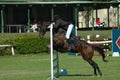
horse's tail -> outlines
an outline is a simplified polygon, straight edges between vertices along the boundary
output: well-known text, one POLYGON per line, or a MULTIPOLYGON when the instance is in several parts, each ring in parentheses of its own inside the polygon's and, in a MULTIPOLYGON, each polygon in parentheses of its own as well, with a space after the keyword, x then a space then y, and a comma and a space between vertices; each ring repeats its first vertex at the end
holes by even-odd
POLYGON ((93 46, 95 50, 99 52, 99 55, 100 53, 104 62, 108 62, 109 61, 105 60, 105 56, 106 58, 104 51, 101 47, 95 46, 93 46))

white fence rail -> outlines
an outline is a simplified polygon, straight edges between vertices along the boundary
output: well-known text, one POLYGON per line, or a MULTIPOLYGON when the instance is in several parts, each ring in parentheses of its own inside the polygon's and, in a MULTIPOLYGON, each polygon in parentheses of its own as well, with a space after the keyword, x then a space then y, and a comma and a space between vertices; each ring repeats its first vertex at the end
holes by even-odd
POLYGON ((12 45, 0 45, 0 47, 10 47, 11 49, 12 55, 15 55, 14 48, 12 45))

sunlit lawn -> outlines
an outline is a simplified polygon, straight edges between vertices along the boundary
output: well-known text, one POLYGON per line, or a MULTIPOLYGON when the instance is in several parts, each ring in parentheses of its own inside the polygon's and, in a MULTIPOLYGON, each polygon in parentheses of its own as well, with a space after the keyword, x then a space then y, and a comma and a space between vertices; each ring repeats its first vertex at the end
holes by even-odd
MULTIPOLYGON (((33 55, 25 55, 7 56, 0 56, 0 80, 47 80, 50 76, 50 55, 45 53, 41 53, 43 54, 33 55)), ((119 63, 120 58, 118 57, 112 57, 110 56, 106 59, 110 61, 107 63, 103 62, 100 56, 94 56, 93 60, 97 62, 99 66, 102 71, 103 75, 102 77, 94 76, 90 76, 88 75, 93 75, 93 70, 91 66, 80 57, 82 56, 70 56, 66 53, 61 54, 60 52, 59 56, 60 60, 60 69, 67 69, 68 73, 68 75, 73 75, 71 76, 61 76, 60 75, 59 80, 118 80, 120 77, 120 61, 119 63)))
MULTIPOLYGON (((101 37, 108 38, 112 38, 111 35, 112 37, 111 32, 113 31, 109 30, 96 30, 92 31, 88 30, 89 31, 77 31, 78 36, 81 36, 81 38, 85 38, 88 36, 86 35, 91 35, 91 37, 95 37, 98 33, 100 36, 101 37), (103 35, 103 33, 104 33, 104 34, 103 35)), ((30 32, 32 33, 10 33, 12 34, 8 33, 0 33, 0 39, 11 38, 13 37, 26 35, 37 36, 39 37, 39 33, 37 32, 38 33, 34 33, 30 32)), ((45 35, 45 37, 49 38, 49 35, 50 37, 49 30, 45 35)))
MULTIPOLYGON (((33 55, 18 55, 18 54, 14 56, 0 56, 0 80, 47 80, 50 76, 50 54, 44 53, 39 53, 41 54, 33 55)), ((118 57, 112 57, 110 56, 106 59, 110 61, 107 63, 103 62, 100 56, 94 56, 94 58, 93 58, 96 63, 98 63, 99 66, 103 74, 103 76, 101 77, 95 76, 91 76, 89 75, 93 75, 93 68, 86 62, 80 57, 82 56, 70 56, 66 53, 60 53, 59 56, 60 69, 67 69, 68 73, 68 76, 61 76, 57 79, 62 80, 118 80, 120 75, 120 61, 119 63, 120 58, 118 57)), ((108 31, 78 31, 78 36, 81 36, 81 38, 85 38, 88 36, 86 35, 91 35, 91 37, 95 37, 96 34, 99 34, 101 38, 102 37, 107 38, 111 38, 111 30, 106 30, 108 31)), ((14 33, 10 34, 6 33, 2 33, 1 35, 0 33, 0 40, 8 38, 7 39, 18 36, 25 35, 37 36, 39 37, 38 33, 26 33, 18 34, 14 33)), ((46 35, 45 33, 45 37, 49 38, 49 33, 48 31, 46 35)), ((111 52, 110 52, 106 54, 111 54, 111 52)))

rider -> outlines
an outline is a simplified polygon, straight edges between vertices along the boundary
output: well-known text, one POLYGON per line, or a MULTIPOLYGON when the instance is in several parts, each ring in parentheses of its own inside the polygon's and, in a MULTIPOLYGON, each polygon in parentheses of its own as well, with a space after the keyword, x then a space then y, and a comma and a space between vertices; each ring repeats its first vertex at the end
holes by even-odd
POLYGON ((57 31, 61 28, 66 31, 67 31, 66 34, 66 38, 69 45, 68 47, 68 51, 70 51, 73 45, 73 40, 71 40, 71 36, 70 38, 73 27, 73 24, 69 24, 69 23, 63 20, 58 16, 60 15, 55 15, 54 18, 54 23, 55 21, 54 26, 55 31, 57 31))

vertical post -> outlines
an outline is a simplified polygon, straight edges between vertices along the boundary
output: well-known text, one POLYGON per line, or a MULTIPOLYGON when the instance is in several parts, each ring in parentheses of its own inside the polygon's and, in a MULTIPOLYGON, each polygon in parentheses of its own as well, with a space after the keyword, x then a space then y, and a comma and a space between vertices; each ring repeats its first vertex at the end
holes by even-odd
POLYGON ((87 42, 90 43, 90 35, 87 35, 87 42))
POLYGON ((117 27, 120 28, 119 25, 120 27, 119 20, 119 5, 117 8, 117 27))
POLYGON ((94 9, 92 7, 92 30, 94 30, 94 9))
POLYGON ((59 76, 59 56, 57 51, 56 55, 57 61, 57 76, 59 76))
POLYGON ((28 7, 27 14, 27 18, 28 20, 27 25, 27 29, 29 33, 30 31, 30 9, 31 5, 29 5, 28 7))
POLYGON ((52 5, 51 12, 51 21, 53 21, 54 17, 54 7, 52 5))
POLYGON ((12 45, 11 49, 13 57, 15 55, 14 48, 12 45))
POLYGON ((108 17, 107 22, 108 20, 108 27, 110 27, 110 23, 109 16, 109 8, 107 8, 107 12, 108 16, 106 17, 108 17))
POLYGON ((54 80, 54 76, 53 67, 53 33, 52 28, 53 30, 53 24, 50 28, 50 42, 51 54, 51 80, 54 80))
POLYGON ((94 18, 98 18, 98 10, 96 8, 96 17, 94 18))
POLYGON ((3 11, 5 11, 3 9, 5 5, 2 5, 1 14, 1 33, 4 33, 4 15, 3 11))
POLYGON ((75 24, 75 27, 79 26, 78 25, 78 8, 79 7, 75 6, 74 10, 75 14, 74 12, 75 17, 74 15, 75 24))

